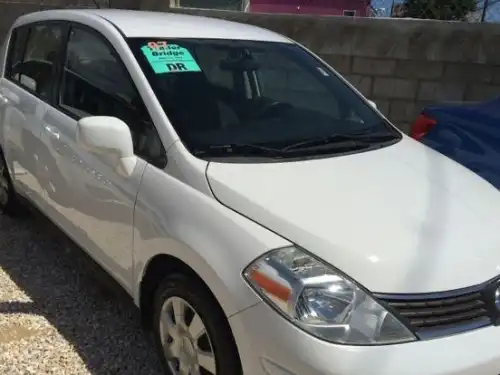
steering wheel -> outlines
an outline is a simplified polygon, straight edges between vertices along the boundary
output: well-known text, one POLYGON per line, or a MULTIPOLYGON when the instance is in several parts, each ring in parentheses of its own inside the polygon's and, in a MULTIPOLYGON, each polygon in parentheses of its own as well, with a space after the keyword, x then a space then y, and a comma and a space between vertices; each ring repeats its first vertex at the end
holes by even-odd
POLYGON ((253 115, 257 118, 260 118, 268 116, 281 110, 294 108, 291 104, 277 101, 272 101, 274 102, 267 103, 259 110, 253 115))

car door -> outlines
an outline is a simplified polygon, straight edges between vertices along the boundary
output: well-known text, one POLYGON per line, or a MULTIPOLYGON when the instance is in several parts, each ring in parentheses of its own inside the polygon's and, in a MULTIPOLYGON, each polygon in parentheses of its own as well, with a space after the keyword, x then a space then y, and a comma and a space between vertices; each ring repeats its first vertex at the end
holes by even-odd
POLYGON ((68 36, 66 52, 63 58, 56 102, 44 115, 42 129, 42 138, 63 175, 67 176, 67 183, 61 185, 54 190, 47 189, 48 200, 52 214, 68 233, 116 278, 124 287, 129 288, 132 275, 132 235, 134 206, 144 168, 159 155, 163 155, 164 151, 155 128, 130 76, 116 51, 100 33, 85 26, 76 24, 71 26, 68 36), (130 126, 136 154, 140 159, 131 176, 124 176, 117 173, 112 162, 99 155, 82 150, 77 145, 77 121, 85 116, 113 116, 121 119, 130 126))
POLYGON ((15 188, 43 208, 44 206, 45 165, 39 162, 43 160, 47 161, 48 149, 40 142, 41 120, 48 108, 48 102, 53 92, 53 84, 55 76, 55 66, 54 62, 61 50, 63 25, 59 23, 37 23, 16 28, 12 31, 5 70, 0 83, 0 114, 2 121, 4 153, 10 168, 15 188))

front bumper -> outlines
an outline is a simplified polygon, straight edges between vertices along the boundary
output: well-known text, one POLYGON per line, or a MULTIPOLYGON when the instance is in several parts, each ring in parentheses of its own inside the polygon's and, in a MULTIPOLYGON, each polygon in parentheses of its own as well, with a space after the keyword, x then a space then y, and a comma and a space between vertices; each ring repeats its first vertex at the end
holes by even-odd
POLYGON ((262 302, 229 318, 239 349, 245 375, 357 375, 362 374, 385 375, 500 375, 500 327, 488 327, 444 338, 403 344, 370 347, 334 345, 317 339, 297 328, 262 302))

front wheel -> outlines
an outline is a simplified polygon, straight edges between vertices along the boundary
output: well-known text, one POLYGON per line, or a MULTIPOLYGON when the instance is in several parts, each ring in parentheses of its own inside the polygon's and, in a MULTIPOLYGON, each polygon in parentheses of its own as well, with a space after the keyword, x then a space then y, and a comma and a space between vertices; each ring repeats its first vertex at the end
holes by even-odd
POLYGON ((167 277, 161 284, 155 295, 154 318, 154 330, 155 342, 166 374, 171 375, 241 375, 242 371, 235 343, 227 320, 220 306, 207 288, 194 277, 181 274, 176 274, 167 277))

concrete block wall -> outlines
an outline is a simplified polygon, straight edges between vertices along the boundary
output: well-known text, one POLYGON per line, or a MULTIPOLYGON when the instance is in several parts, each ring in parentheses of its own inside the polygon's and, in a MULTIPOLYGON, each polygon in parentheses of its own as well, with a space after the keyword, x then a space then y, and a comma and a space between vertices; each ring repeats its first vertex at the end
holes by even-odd
MULTIPOLYGON (((375 101, 384 114, 405 132, 425 105, 441 101, 471 101, 482 100, 500 95, 500 24, 485 24, 418 20, 357 18, 298 15, 266 14, 190 9, 171 9, 171 11, 216 17, 252 24, 274 30, 298 41, 319 55, 341 73, 370 99, 375 101)), ((40 9, 40 2, 0 3, 0 36, 4 35, 10 25, 18 15, 40 9)), ((122 8, 138 8, 146 10, 167 10, 168 0, 111 0, 112 7, 122 8)), ((42 8, 67 7, 68 3, 61 0, 45 0, 42 8)), ((76 5, 92 0, 74 0, 76 5)))
MULTIPOLYGON (((24 14, 41 10, 60 8, 66 8, 70 7, 77 8, 94 8, 96 4, 91 0, 0 0, 0 38, 2 42, 13 22, 20 16, 24 14)), ((126 9, 130 9, 140 0, 110 0, 113 6, 126 9)), ((96 0, 101 3, 102 3, 102 0, 96 0)))
POLYGON ((15 19, 23 14, 39 10, 41 5, 37 4, 28 2, 20 3, 0 2, 0 36, 2 39, 2 44, 4 38, 15 19))
POLYGON ((480 24, 423 20, 383 19, 355 19, 340 17, 320 17, 316 16, 263 14, 192 9, 173 9, 170 11, 217 17, 262 26, 286 35, 303 44, 321 57, 340 72, 368 98, 375 101, 382 112, 402 130, 407 131, 424 106, 441 101, 474 101, 488 99, 500 94, 500 24, 480 24))

